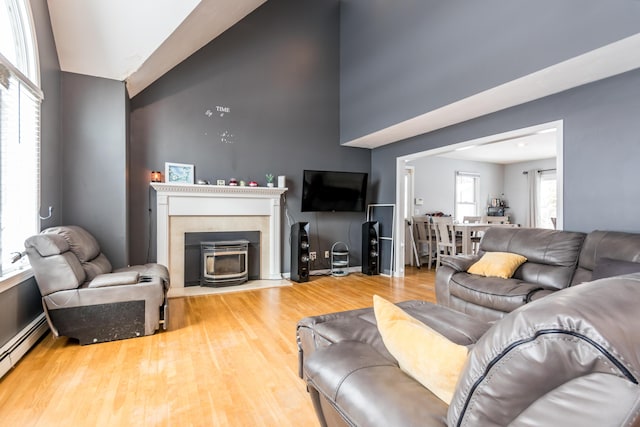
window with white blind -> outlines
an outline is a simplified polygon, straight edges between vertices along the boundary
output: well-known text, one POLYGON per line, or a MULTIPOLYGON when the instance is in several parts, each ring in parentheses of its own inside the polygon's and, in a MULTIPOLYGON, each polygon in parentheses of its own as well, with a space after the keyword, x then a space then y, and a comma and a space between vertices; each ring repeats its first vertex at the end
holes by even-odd
POLYGON ((3 0, 0 4, 0 274, 4 276, 16 269, 23 267, 20 263, 12 264, 12 258, 24 250, 24 240, 39 231, 39 197, 40 109, 43 94, 39 88, 39 76, 36 46, 29 6, 27 0, 3 0))
POLYGON ((479 185, 480 175, 476 173, 462 172, 456 172, 455 181, 455 217, 456 221, 462 223, 465 216, 477 216, 479 212, 479 185))

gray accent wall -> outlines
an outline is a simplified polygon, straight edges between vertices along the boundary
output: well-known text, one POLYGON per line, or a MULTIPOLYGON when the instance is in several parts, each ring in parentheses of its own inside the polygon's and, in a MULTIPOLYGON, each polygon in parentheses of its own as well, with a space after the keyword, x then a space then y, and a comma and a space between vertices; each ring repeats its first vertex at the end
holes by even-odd
POLYGON ((342 0, 341 5, 341 142, 346 142, 411 118, 637 33, 640 20, 640 1, 616 0, 585 3, 581 0, 504 1, 490 0, 479 2, 460 0, 439 1, 435 0, 342 0))
MULTIPOLYGON (((23 329, 27 326, 43 312, 40 295, 34 278, 31 278, 16 286, 10 288, 0 293, 0 348, 8 342, 23 329)), ((0 354, 0 357, 4 355, 0 354)))
POLYGON ((322 257, 335 241, 345 241, 352 249, 352 265, 360 264, 360 230, 365 213, 300 213, 300 202, 303 169, 370 172, 370 151, 340 146, 339 137, 339 0, 270 0, 132 99, 131 103, 130 172, 130 248, 132 264, 155 260, 155 193, 150 191, 149 176, 151 170, 164 170, 165 162, 194 164, 196 177, 214 182, 219 179, 255 180, 265 186, 265 173, 287 176, 286 214, 282 224, 283 234, 282 264, 284 272, 289 271, 289 233, 291 223, 302 221, 310 222, 312 250, 318 251, 318 260, 312 269, 328 268, 330 262, 322 257))
POLYGON ((63 223, 67 225, 78 225, 85 228, 97 238, 102 250, 115 268, 128 265, 127 187, 127 142, 128 100, 123 82, 64 72, 61 79, 62 140, 64 141, 62 153, 63 223))
POLYGON ((564 182, 564 229, 587 232, 598 229, 639 232, 640 201, 640 169, 637 165, 640 158, 640 69, 626 73, 463 123, 373 150, 372 157, 372 178, 380 183, 378 199, 382 203, 395 203, 395 167, 396 157, 534 125, 559 120, 564 120, 564 145, 563 160, 564 182))
POLYGON ((31 6, 36 28, 39 58, 41 87, 44 93, 44 99, 41 106, 41 180, 40 215, 44 217, 48 216, 48 206, 52 207, 52 217, 41 221, 41 228, 59 224, 62 216, 62 210, 61 197, 62 193, 61 168, 62 164, 61 160, 62 146, 60 135, 60 83, 61 73, 50 23, 49 11, 45 0, 30 0, 31 6))

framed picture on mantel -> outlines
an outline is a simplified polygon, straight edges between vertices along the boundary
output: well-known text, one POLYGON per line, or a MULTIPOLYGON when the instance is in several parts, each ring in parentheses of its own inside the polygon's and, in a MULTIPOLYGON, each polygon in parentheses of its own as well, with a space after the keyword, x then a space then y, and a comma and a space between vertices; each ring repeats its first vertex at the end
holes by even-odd
POLYGON ((165 178, 167 183, 180 184, 194 184, 194 165, 177 163, 173 163, 165 162, 165 178))

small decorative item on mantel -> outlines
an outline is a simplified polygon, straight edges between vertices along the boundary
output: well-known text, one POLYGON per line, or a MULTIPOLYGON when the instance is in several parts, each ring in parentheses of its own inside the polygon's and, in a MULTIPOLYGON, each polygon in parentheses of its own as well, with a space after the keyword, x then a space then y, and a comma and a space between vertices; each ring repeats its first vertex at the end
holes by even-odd
POLYGON ((239 185, 242 187, 246 186, 246 182, 244 180, 240 180, 239 185))
POLYGON ((250 181, 248 185, 250 186, 248 187, 258 187, 258 183, 255 181, 250 181))
POLYGON ((152 171, 151 174, 151 182, 157 183, 162 182, 162 173, 159 171, 152 171))
POLYGON ((229 181, 229 186, 238 186, 238 182, 236 178, 230 178, 229 181))
POLYGON ((267 187, 274 187, 274 175, 269 173, 270 174, 266 174, 267 187))

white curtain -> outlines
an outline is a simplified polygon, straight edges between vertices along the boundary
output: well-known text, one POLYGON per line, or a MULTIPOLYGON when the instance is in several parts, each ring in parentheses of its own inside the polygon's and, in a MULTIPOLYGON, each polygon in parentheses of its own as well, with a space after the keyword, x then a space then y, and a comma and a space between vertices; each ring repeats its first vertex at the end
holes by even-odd
POLYGON ((528 202, 526 222, 526 226, 531 228, 535 228, 537 226, 536 222, 538 207, 537 189, 538 183, 538 173, 537 169, 532 169, 527 172, 528 196, 528 202))

